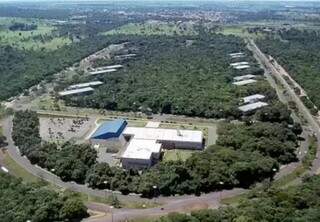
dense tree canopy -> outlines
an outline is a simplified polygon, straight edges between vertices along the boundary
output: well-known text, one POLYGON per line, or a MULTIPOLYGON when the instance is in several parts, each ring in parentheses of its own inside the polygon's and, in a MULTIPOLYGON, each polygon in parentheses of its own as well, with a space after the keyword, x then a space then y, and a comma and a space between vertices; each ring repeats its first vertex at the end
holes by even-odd
POLYGON ((221 125, 219 129, 219 137, 216 145, 209 147, 204 152, 196 152, 184 162, 161 162, 153 167, 139 174, 135 171, 126 171, 117 167, 111 167, 105 163, 96 163, 97 152, 86 144, 78 145, 67 142, 59 147, 52 143, 41 142, 39 135, 39 121, 35 112, 27 111, 20 111, 15 114, 13 132, 13 138, 20 149, 21 153, 27 156, 33 164, 52 170, 65 181, 75 181, 79 183, 86 183, 93 188, 117 190, 125 194, 132 192, 140 193, 144 196, 183 194, 199 194, 223 188, 246 187, 270 177, 271 179, 281 163, 288 163, 296 160, 294 151, 297 145, 297 136, 291 128, 287 127, 287 123, 277 123, 263 122, 243 124, 234 124, 226 123, 221 125), (157 191, 153 187, 157 185, 157 191))
POLYGON ((249 198, 242 202, 236 207, 224 207, 217 210, 203 210, 194 212, 189 215, 179 214, 173 213, 156 221, 160 222, 237 222, 254 222, 258 221, 273 222, 287 221, 302 222, 311 222, 320 220, 319 192, 320 182, 320 176, 315 176, 305 180, 301 185, 284 190, 272 188, 262 192, 252 192, 249 198))
MULTIPOLYGON (((319 64, 320 58, 319 50, 320 48, 319 36, 320 37, 319 31, 307 31, 295 29, 291 29, 286 31, 280 31, 277 36, 270 36, 264 39, 260 39, 258 42, 259 47, 265 52, 273 56, 290 74, 307 92, 308 95, 313 103, 320 107, 319 89, 320 79, 320 74, 319 76, 320 68, 319 64)), ((311 104, 307 104, 309 108, 313 108, 311 104)))
POLYGON ((79 220, 88 216, 86 209, 81 200, 77 195, 66 192, 60 194, 52 191, 47 188, 37 184, 32 185, 30 184, 25 184, 20 180, 8 175, 6 175, 0 172, 0 217, 2 222, 25 222, 29 220, 36 222, 61 221, 72 221, 75 219, 79 220))

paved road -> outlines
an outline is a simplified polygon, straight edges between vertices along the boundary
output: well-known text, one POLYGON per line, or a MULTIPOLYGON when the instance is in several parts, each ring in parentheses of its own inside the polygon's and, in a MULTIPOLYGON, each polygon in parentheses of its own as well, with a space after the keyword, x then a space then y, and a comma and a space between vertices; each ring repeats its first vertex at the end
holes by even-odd
MULTIPOLYGON (((294 91, 286 81, 283 77, 284 73, 280 73, 276 67, 270 62, 266 55, 263 54, 254 42, 253 40, 249 40, 249 44, 253 52, 259 59, 264 65, 267 69, 271 71, 272 75, 282 84, 291 98, 296 104, 297 107, 304 118, 308 123, 317 139, 318 143, 318 146, 316 158, 313 163, 313 165, 311 171, 312 174, 316 174, 319 172, 320 166, 320 129, 319 124, 315 118, 312 115, 306 106, 304 105, 299 96, 296 95, 294 91)), ((280 71, 284 72, 284 68, 281 68, 280 71)), ((289 74, 284 74, 287 75, 289 74)))

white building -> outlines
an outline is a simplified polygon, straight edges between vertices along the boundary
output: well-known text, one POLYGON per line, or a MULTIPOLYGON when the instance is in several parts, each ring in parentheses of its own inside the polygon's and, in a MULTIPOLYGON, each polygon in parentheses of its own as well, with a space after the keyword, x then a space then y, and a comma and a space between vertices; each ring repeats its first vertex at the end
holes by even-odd
POLYGON ((80 88, 93 87, 98 86, 103 84, 103 82, 99 81, 93 81, 91 82, 83 83, 72 85, 68 87, 68 90, 78 89, 80 88))
POLYGON ((246 80, 234 82, 232 83, 237 86, 242 86, 254 83, 258 82, 256 81, 258 80, 248 79, 250 80, 246 80))
POLYGON ((231 63, 230 66, 237 67, 238 66, 249 65, 249 63, 247 62, 238 62, 234 63, 231 63))
POLYGON ((93 71, 89 72, 89 75, 96 75, 110 73, 115 72, 118 70, 116 69, 105 69, 107 70, 103 70, 93 71))
POLYGON ((137 139, 133 138, 130 142, 125 151, 121 157, 121 159, 122 167, 126 169, 137 169, 137 170, 150 167, 159 160, 162 146, 162 144, 158 143, 154 140, 149 140, 137 139))
POLYGON ((86 87, 84 88, 76 89, 64 91, 62 91, 57 94, 60 94, 58 95, 62 97, 65 96, 76 95, 85 94, 89 94, 93 92, 94 90, 94 89, 90 87, 86 87))
POLYGON ((156 128, 134 127, 127 127, 123 132, 124 136, 130 136, 136 139, 154 140, 162 144, 164 148, 171 149, 179 148, 184 149, 203 149, 203 135, 202 131, 183 130, 171 129, 156 128))
POLYGON ((241 99, 244 104, 253 103, 257 102, 265 98, 265 96, 260 94, 255 94, 250 96, 244 97, 241 99))
POLYGON ((99 70, 97 71, 101 70, 114 69, 118 69, 123 68, 123 65, 117 64, 116 65, 104 66, 96 68, 96 70, 99 70))
POLYGON ((238 66, 234 66, 235 69, 240 70, 247 69, 251 67, 248 65, 240 65, 238 66))
POLYGON ((233 78, 235 82, 236 81, 241 81, 251 79, 257 78, 255 77, 257 76, 250 74, 246 75, 244 75, 235 77, 233 78))
POLYGON ((229 54, 231 58, 240 58, 245 57, 245 54, 241 52, 237 53, 233 53, 229 54))
POLYGON ((254 111, 263 107, 268 106, 268 104, 264 102, 255 102, 257 103, 253 103, 245 105, 239 107, 239 110, 243 112, 244 113, 249 113, 254 111))

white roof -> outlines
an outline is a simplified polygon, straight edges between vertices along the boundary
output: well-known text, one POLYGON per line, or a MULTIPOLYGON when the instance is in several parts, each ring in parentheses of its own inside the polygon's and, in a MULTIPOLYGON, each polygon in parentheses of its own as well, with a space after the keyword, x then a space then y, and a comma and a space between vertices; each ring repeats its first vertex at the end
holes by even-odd
POLYGON ((234 68, 239 70, 244 69, 250 68, 250 66, 248 65, 238 65, 240 66, 235 66, 234 68))
POLYGON ((247 104, 249 105, 240 106, 239 109, 240 110, 243 112, 246 112, 255 110, 263 107, 268 105, 267 103, 263 102, 255 102, 257 103, 247 104))
POLYGON ((156 140, 151 140, 137 139, 133 138, 130 142, 125 152, 123 153, 122 158, 139 159, 143 159, 147 160, 151 159, 152 153, 159 153, 161 150, 161 144, 156 142, 156 140))
POLYGON ((203 138, 203 134, 202 131, 184 130, 170 129, 156 128, 134 127, 128 127, 124 130, 123 134, 126 135, 130 135, 134 136, 135 139, 146 139, 160 141, 172 141, 187 142, 202 143, 203 138))
POLYGON ((100 74, 109 73, 117 71, 117 69, 105 69, 107 70, 93 71, 89 72, 90 75, 96 75, 100 74))
POLYGON ((247 62, 238 62, 234 63, 231 63, 230 66, 235 66, 233 67, 245 65, 249 65, 249 63, 247 62))
POLYGON ((60 97, 61 96, 64 96, 76 94, 82 94, 80 93, 90 92, 94 91, 94 89, 90 87, 85 87, 87 88, 83 88, 71 90, 59 92, 60 97))
POLYGON ((100 70, 113 69, 123 68, 123 65, 117 64, 118 65, 113 65, 107 66, 97 67, 96 70, 100 70))
POLYGON ((102 85, 104 83, 100 81, 94 81, 90 82, 84 83, 72 85, 67 88, 71 90, 74 89, 83 88, 87 87, 94 86, 102 85))
POLYGON ((160 122, 149 121, 146 125, 145 127, 150 128, 158 128, 160 126, 160 122))
POLYGON ((257 80, 249 79, 250 80, 245 80, 241 81, 233 82, 234 85, 241 86, 254 83, 258 81, 257 80))
POLYGON ((240 52, 238 53, 231 53, 228 55, 232 56, 235 56, 244 55, 244 53, 240 52))
POLYGON ((259 99, 264 99, 265 97, 264 95, 258 94, 254 94, 256 95, 246 96, 248 97, 243 97, 242 99, 244 103, 250 103, 252 101, 261 100, 259 99))
POLYGON ((257 76, 250 74, 246 75, 245 75, 234 77, 234 81, 238 81, 250 79, 254 78, 257 76))

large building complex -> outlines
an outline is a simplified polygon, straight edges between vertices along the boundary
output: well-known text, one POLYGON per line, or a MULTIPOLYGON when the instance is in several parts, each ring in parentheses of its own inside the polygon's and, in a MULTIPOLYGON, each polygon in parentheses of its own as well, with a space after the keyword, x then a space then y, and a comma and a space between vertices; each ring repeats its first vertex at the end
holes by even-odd
POLYGON ((203 149, 203 135, 202 131, 184 130, 157 128, 160 125, 153 123, 148 125, 148 127, 128 127, 126 120, 115 120, 113 121, 103 123, 92 135, 90 141, 94 146, 115 146, 122 147, 123 151, 120 158, 122 165, 125 169, 140 169, 147 168, 159 161, 160 155, 162 149, 194 149, 199 150, 203 149))

